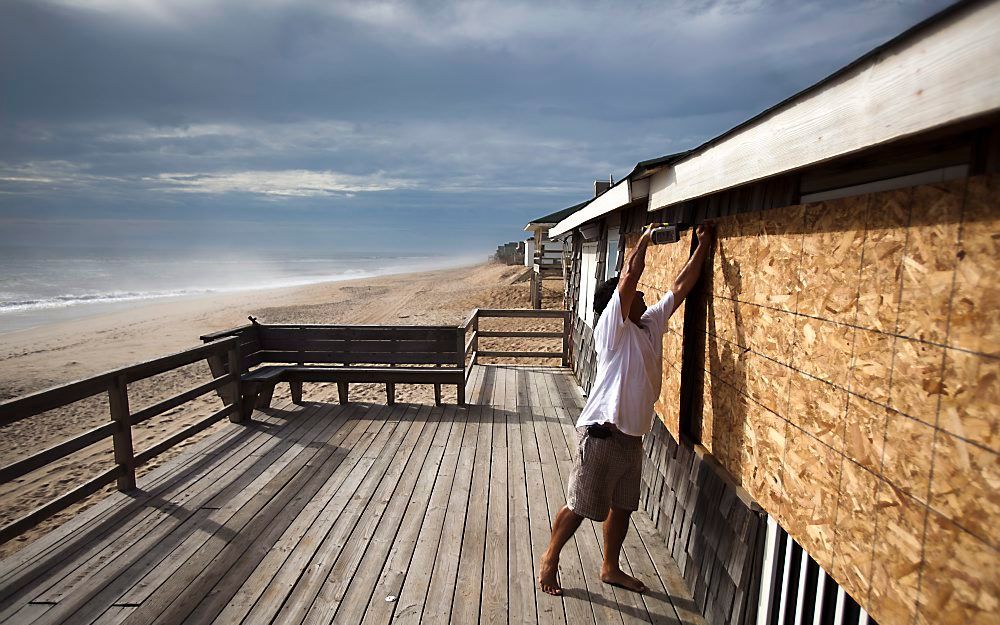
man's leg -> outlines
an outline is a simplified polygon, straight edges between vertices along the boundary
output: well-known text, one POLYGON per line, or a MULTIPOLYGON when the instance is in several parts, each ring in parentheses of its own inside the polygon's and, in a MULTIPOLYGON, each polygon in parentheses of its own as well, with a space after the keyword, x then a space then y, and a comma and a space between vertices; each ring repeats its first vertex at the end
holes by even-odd
POLYGON ((581 524, 584 518, 571 510, 564 505, 558 513, 553 524, 549 545, 542 556, 540 566, 539 585, 544 592, 557 596, 562 594, 562 590, 556 579, 560 554, 561 550, 581 524))
POLYGON ((622 545, 628 530, 631 511, 613 507, 603 525, 604 545, 604 560, 602 565, 601 576, 603 582, 638 592, 646 591, 646 586, 640 581, 622 571, 619 564, 622 545))

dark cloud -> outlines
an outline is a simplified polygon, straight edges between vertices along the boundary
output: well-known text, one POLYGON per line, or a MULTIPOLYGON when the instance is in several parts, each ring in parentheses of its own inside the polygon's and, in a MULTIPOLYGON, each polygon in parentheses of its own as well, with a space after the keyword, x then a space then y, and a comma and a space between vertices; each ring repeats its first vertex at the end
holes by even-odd
POLYGON ((0 245, 38 236, 54 242, 65 232, 106 232, 106 219, 128 219, 132 237, 148 222, 151 241, 167 230, 175 244, 201 237, 206 223, 280 224, 289 241, 317 238, 361 247, 391 224, 402 227, 400 244, 431 249, 452 244, 459 229, 465 246, 487 248, 498 239, 516 238, 527 219, 580 200, 595 177, 624 174, 637 161, 693 146, 803 88, 942 7, 946 2, 677 2, 634 4, 594 2, 290 2, 114 0, 13 1, 0 5, 0 219, 6 220, 0 245))

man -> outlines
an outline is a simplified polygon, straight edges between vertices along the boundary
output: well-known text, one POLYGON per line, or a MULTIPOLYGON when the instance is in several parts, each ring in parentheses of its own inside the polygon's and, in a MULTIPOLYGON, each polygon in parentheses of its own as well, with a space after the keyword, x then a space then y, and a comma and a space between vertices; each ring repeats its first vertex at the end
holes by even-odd
POLYGON ((594 339, 598 359, 596 377, 588 400, 577 422, 578 448, 569 482, 567 504, 557 513, 548 547, 541 559, 539 581, 542 591, 554 595, 563 594, 556 578, 560 551, 585 518, 603 522, 604 550, 601 578, 603 582, 638 592, 646 591, 645 584, 620 570, 619 559, 631 512, 638 509, 642 459, 642 437, 651 430, 654 403, 659 394, 661 382, 662 338, 667 320, 697 282, 714 237, 714 225, 709 223, 696 227, 698 247, 675 280, 670 291, 651 307, 647 308, 643 293, 635 290, 645 266, 645 257, 653 226, 647 226, 627 261, 623 275, 607 281, 595 291, 594 304, 596 316, 594 339))

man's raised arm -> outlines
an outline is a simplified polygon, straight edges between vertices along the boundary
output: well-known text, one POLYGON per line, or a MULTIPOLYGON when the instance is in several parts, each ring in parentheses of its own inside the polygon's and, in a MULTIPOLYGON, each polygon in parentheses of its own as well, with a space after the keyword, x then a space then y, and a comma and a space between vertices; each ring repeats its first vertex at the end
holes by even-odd
POLYGON ((707 222, 697 226, 696 233, 698 240, 698 244, 694 254, 690 258, 675 280, 671 290, 674 295, 674 308, 676 309, 689 293, 699 278, 714 239, 715 230, 714 223, 707 222))
POLYGON ((650 224, 642 232, 636 246, 632 251, 626 261, 623 273, 617 287, 619 295, 623 320, 627 320, 636 291, 639 279, 644 271, 646 250, 651 240, 651 232, 655 226, 650 224))

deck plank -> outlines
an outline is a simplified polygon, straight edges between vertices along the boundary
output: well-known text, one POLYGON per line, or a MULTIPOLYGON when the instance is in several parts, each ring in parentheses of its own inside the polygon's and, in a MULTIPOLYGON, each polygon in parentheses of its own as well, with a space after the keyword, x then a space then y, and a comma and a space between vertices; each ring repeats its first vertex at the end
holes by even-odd
POLYGON ((703 625, 681 577, 649 520, 636 513, 623 550, 622 567, 646 581, 651 591, 643 596, 609 587, 599 581, 602 541, 600 524, 586 522, 563 550, 559 574, 567 595, 555 598, 537 589, 538 565, 555 515, 564 504, 575 448, 574 420, 585 400, 571 373, 557 366, 475 365, 466 386, 469 406, 339 404, 318 402, 255 412, 255 424, 222 428, 141 480, 139 495, 112 494, 69 523, 0 564, 0 623, 287 623, 340 622, 347 623, 564 625, 582 623, 703 625))
POLYGON ((507 524, 509 528, 508 545, 509 560, 506 580, 508 595, 509 621, 510 625, 535 625, 538 621, 534 598, 534 565, 532 558, 527 483, 522 436, 522 421, 527 410, 527 374, 523 371, 517 370, 514 381, 516 401, 516 408, 507 414, 508 445, 507 449, 508 483, 508 517, 507 524))
POLYGON ((430 578, 424 606, 416 622, 410 616, 400 615, 397 622, 436 624, 449 622, 455 593, 465 524, 473 474, 473 467, 482 416, 482 405, 470 406, 469 414, 452 489, 445 515, 443 529, 430 578))
MULTIPOLYGON (((368 525, 364 530, 364 541, 353 540, 354 553, 345 558, 346 551, 332 570, 306 618, 306 622, 319 623, 341 622, 356 623, 361 620, 365 607, 373 597, 373 589, 384 565, 403 516, 403 512, 413 496, 419 485, 429 492, 431 483, 428 479, 419 480, 440 426, 441 411, 436 411, 432 416, 430 407, 422 407, 416 417, 418 424, 422 422, 422 429, 405 462, 397 456, 396 464, 404 465, 393 486, 388 479, 383 483, 384 489, 377 501, 379 508, 376 513, 367 515, 368 525), (346 608, 346 614, 341 614, 341 608, 346 608)), ((437 461, 431 456, 431 465, 437 461)))
POLYGON ((421 427, 415 427, 414 410, 388 410, 386 419, 399 421, 385 445, 373 445, 365 456, 376 456, 375 462, 346 509, 339 513, 338 518, 284 602, 274 620, 281 623, 296 623, 303 622, 328 578, 346 551, 345 562, 354 555, 351 537, 363 539, 369 527, 366 516, 379 514, 386 484, 394 484, 403 468, 403 463, 393 463, 397 453, 407 453, 407 445, 413 445, 419 436, 421 427))

